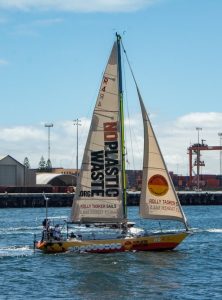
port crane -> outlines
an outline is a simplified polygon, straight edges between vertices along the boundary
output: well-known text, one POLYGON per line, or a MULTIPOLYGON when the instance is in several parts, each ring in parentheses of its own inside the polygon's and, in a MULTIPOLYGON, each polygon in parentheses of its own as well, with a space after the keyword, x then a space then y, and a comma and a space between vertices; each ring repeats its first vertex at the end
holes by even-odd
POLYGON ((205 166, 205 162, 199 158, 201 158, 201 156, 200 151, 217 150, 221 151, 222 150, 222 146, 209 146, 203 142, 205 142, 205 140, 201 140, 201 143, 198 143, 194 144, 188 148, 189 160, 189 184, 190 188, 192 186, 192 182, 193 176, 192 177, 193 166, 196 166, 197 168, 197 172, 198 181, 199 183, 199 175, 200 167, 205 166), (193 155, 196 155, 196 157, 193 165, 193 155))

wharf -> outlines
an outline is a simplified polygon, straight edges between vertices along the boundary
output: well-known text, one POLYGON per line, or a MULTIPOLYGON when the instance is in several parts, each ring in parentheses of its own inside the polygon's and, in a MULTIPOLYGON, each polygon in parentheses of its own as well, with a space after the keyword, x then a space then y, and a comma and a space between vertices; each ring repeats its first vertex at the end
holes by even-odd
MULTIPOLYGON (((0 208, 19 208, 34 207, 45 207, 45 201, 43 197, 42 193, 0 193, 0 208)), ((179 191, 178 194, 181 204, 182 205, 222 205, 222 191, 203 191, 199 192, 193 191, 179 191)), ((45 195, 49 198, 48 205, 50 207, 71 207, 72 205, 74 194, 72 193, 46 193, 45 195)), ((127 200, 128 206, 139 206, 140 192, 127 192, 127 200)))
MULTIPOLYGON (((177 191, 177 192, 181 205, 222 205, 222 191, 177 191)), ((140 193, 141 192, 128 192, 128 196, 127 203, 128 201, 128 206, 133 205, 139 205, 140 193)))
MULTIPOLYGON (((45 207, 46 205, 44 198, 42 193, 0 193, 0 208, 23 208, 34 207, 45 207)), ((48 207, 71 207, 72 205, 74 194, 70 193, 45 193, 45 196, 49 198, 48 203, 48 207)))

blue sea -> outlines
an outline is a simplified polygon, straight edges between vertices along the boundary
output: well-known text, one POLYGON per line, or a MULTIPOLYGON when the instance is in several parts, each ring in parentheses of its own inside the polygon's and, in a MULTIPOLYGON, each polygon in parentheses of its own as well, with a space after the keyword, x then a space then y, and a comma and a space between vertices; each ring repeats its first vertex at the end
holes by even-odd
MULTIPOLYGON (((0 218, 1 222, 0 231, 0 299, 75 299, 94 300, 107 299, 192 299, 196 300, 211 299, 222 299, 222 206, 185 206, 184 210, 194 233, 186 239, 174 251, 160 252, 145 252, 105 254, 69 253, 47 255, 33 249, 33 242, 34 234, 41 234, 41 223, 45 216, 44 208, 0 209, 0 218)), ((49 216, 69 216, 70 208, 49 208, 49 216)), ((128 207, 131 220, 138 221, 138 207, 128 207)))

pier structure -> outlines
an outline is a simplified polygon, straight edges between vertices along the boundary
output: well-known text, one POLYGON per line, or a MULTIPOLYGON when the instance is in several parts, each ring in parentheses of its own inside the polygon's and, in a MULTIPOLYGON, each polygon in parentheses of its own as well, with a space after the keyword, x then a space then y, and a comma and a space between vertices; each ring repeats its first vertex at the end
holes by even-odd
MULTIPOLYGON (((42 193, 0 193, 0 208, 27 208, 45 207, 46 204, 42 193)), ((181 205, 222 205, 222 191, 203 191, 199 192, 191 191, 179 191, 178 194, 181 205)), ((49 198, 47 205, 50 207, 71 207, 73 202, 74 197, 74 193, 46 193, 47 198, 49 198)), ((127 192, 127 202, 128 206, 138 206, 140 199, 140 192, 127 192)))

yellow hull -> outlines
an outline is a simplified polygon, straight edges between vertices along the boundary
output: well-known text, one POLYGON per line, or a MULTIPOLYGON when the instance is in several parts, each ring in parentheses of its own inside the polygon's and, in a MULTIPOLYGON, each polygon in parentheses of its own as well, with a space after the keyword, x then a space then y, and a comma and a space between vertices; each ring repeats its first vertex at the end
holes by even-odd
POLYGON ((59 253, 68 251, 73 252, 105 253, 109 253, 129 251, 156 251, 171 250, 178 246, 190 233, 186 231, 187 232, 165 233, 161 233, 140 237, 130 237, 115 239, 93 240, 88 240, 70 239, 58 241, 54 240, 49 240, 41 242, 40 241, 36 243, 36 248, 43 251, 45 253, 59 253))

